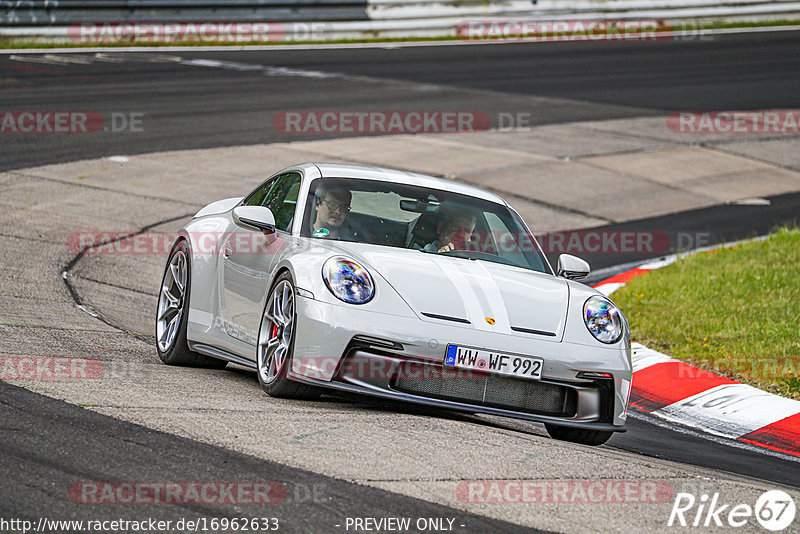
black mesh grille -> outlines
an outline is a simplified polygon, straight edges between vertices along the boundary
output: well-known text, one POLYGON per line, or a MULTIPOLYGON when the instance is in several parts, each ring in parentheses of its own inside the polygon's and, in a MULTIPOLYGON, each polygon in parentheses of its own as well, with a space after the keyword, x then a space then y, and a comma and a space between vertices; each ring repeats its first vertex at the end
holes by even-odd
POLYGON ((487 375, 453 376, 441 375, 437 378, 418 373, 408 373, 400 371, 391 384, 395 390, 431 398, 463 402, 484 406, 509 409, 529 413, 567 417, 572 416, 576 413, 577 397, 575 391, 567 387, 549 383, 491 374, 487 375))
POLYGON ((394 389, 414 394, 441 399, 465 401, 472 403, 482 403, 485 384, 485 377, 476 377, 464 378, 460 377, 444 378, 438 378, 410 376, 400 373, 393 383, 394 389))

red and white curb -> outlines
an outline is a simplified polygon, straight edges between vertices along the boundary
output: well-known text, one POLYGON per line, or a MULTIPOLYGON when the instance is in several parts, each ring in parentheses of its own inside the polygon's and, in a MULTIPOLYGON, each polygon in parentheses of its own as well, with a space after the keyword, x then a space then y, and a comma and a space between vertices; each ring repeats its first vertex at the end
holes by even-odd
MULTIPOLYGON (((630 399, 630 408, 715 435, 800 457, 800 401, 785 398, 726 378, 677 360, 635 342, 632 343, 633 383, 630 399)), ((607 279, 593 287, 608 296, 635 277, 673 263, 677 257, 673 256, 656 262, 645 264, 607 279)))

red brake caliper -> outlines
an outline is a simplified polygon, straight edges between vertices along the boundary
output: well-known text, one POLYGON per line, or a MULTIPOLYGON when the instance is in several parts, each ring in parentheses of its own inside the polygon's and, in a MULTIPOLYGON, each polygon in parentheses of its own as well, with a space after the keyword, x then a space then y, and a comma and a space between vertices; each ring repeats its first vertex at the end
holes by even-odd
POLYGON ((276 337, 277 335, 278 330, 278 326, 277 324, 273 324, 270 337, 271 339, 276 337))

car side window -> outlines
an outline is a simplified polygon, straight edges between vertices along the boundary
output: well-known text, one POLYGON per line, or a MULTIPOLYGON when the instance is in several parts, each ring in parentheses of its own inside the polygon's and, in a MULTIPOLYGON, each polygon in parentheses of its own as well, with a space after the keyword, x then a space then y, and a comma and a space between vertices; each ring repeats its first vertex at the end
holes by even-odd
POLYGON ((288 173, 278 177, 273 183, 264 197, 261 205, 268 208, 272 211, 275 221, 277 230, 288 231, 295 213, 301 178, 298 173, 288 173))
POLYGON ((267 195, 280 177, 281 176, 274 178, 263 184, 255 191, 250 194, 250 196, 245 199, 243 205, 250 206, 263 206, 267 195))

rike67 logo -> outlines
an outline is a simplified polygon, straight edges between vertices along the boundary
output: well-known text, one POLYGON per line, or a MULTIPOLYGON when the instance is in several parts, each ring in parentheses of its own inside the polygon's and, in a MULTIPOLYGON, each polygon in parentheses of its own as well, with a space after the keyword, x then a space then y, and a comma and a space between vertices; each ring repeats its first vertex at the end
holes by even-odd
POLYGON ((796 506, 792 497, 786 492, 779 490, 771 490, 762 494, 757 500, 754 506, 744 503, 727 503, 722 500, 719 493, 714 493, 710 498, 708 494, 701 495, 699 499, 690 493, 677 493, 668 522, 668 526, 695 527, 730 527, 735 528, 745 526, 754 518, 760 526, 770 531, 783 531, 793 524, 796 513, 796 506))

